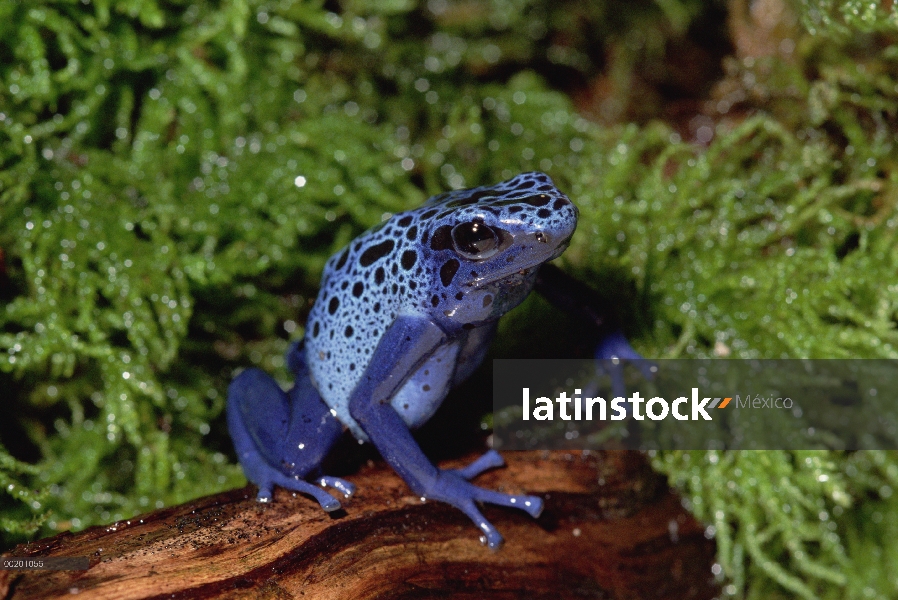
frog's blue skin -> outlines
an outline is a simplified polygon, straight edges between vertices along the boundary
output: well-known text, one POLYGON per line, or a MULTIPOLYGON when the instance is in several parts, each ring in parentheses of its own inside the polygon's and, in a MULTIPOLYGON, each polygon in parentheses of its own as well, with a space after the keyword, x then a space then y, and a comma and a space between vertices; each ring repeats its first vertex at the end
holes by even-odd
MULTIPOLYGON (((519 508, 536 518, 542 510, 542 500, 536 496, 504 494, 474 486, 469 480, 504 461, 492 450, 464 469, 439 470, 424 455, 410 432, 430 419, 452 387, 467 377, 481 363, 500 317, 523 301, 537 282, 538 267, 562 254, 577 225, 578 210, 544 173, 529 172, 493 186, 456 191, 432 197, 422 207, 398 214, 355 239, 326 263, 320 292, 308 318, 305 340, 292 346, 286 358, 295 376, 295 386, 285 394, 271 377, 256 368, 243 371, 230 385, 227 412, 230 431, 247 478, 259 487, 258 500, 270 501, 274 485, 312 495, 327 512, 341 508, 338 500, 322 489, 327 485, 348 496, 355 490, 351 482, 323 475, 319 466, 346 426, 361 441, 370 441, 417 495, 455 505, 477 525, 490 547, 497 547, 503 538, 475 506, 483 502, 519 508)), ((627 353, 630 345, 613 340, 603 354, 627 353)))

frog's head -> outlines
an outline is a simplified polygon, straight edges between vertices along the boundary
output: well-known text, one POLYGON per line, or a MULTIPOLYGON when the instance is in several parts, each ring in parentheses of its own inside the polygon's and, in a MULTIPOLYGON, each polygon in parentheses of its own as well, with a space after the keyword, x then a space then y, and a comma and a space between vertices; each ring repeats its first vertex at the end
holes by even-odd
POLYGON ((576 227, 578 210, 568 198, 555 187, 547 174, 530 172, 493 186, 461 190, 434 197, 423 207, 409 213, 415 216, 423 271, 428 295, 424 300, 425 307, 434 319, 442 323, 473 327, 498 318, 522 301, 531 291, 538 266, 559 256, 567 247, 576 227))

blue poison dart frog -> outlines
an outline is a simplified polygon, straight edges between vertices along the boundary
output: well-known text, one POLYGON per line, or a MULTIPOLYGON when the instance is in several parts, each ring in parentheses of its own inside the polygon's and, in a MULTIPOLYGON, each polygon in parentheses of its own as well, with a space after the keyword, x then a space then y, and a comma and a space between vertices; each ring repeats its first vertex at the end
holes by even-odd
MULTIPOLYGON (((244 474, 259 487, 257 499, 269 502, 274 484, 313 496, 326 512, 340 509, 340 502, 323 489, 328 486, 349 497, 355 489, 350 482, 321 473, 320 465, 346 427, 360 441, 370 441, 417 496, 449 503, 464 512, 483 533, 482 539, 492 548, 501 545, 502 536, 477 508, 479 502, 518 508, 537 518, 544 504, 538 496, 503 494, 475 486, 470 481, 485 470, 504 464, 498 453, 492 449, 464 469, 437 469, 422 452, 410 432, 429 420, 452 387, 468 377, 482 361, 500 317, 521 303, 535 287, 556 303, 602 326, 604 316, 594 311, 583 286, 579 288, 561 270, 543 266, 566 250, 577 224, 578 210, 544 173, 529 172, 493 186, 454 191, 431 197, 421 208, 399 213, 355 239, 326 263, 320 292, 308 318, 305 338, 291 347, 286 356, 296 384, 285 393, 270 376, 257 369, 246 369, 230 384, 227 407, 228 424, 244 474)), ((628 358, 637 356, 619 333, 607 337, 600 354, 628 358)))

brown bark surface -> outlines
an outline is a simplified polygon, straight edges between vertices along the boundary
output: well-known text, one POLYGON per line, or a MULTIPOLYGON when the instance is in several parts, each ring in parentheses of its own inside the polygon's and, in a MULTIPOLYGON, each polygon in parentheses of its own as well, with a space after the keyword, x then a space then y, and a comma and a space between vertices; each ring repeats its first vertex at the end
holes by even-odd
POLYGON ((598 453, 534 452, 505 454, 509 467, 486 473, 476 480, 479 485, 505 491, 537 493, 546 500, 543 515, 535 521, 521 511, 487 506, 484 513, 507 539, 502 549, 493 552, 479 542, 477 530, 460 511, 439 502, 422 503, 384 463, 372 464, 349 478, 360 488, 337 515, 327 515, 311 499, 277 488, 273 503, 261 504, 254 501, 255 487, 246 487, 75 534, 65 534, 19 546, 7 557, 90 556, 92 565, 87 571, 0 571, 0 598, 298 598, 349 599, 384 598, 713 598, 717 591, 711 573, 715 549, 702 528, 681 506, 679 500, 636 452, 613 451, 598 453))

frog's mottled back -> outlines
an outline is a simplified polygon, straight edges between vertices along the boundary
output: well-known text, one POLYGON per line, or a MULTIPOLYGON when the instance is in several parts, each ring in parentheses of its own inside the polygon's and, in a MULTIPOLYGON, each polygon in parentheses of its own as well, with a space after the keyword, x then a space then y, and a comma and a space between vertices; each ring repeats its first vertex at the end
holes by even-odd
MULTIPOLYGON (((348 414, 348 399, 387 328, 400 316, 418 316, 429 319, 460 342, 446 351, 445 359, 453 366, 471 331, 493 323, 527 296, 539 265, 561 255, 576 227, 577 209, 544 173, 530 172, 493 186, 455 191, 432 197, 422 207, 398 214, 360 236, 327 262, 320 292, 308 319, 305 341, 310 372, 321 397, 361 440, 367 437, 348 414)), ((439 404, 449 387, 441 384, 438 390, 424 382, 422 389, 435 395, 432 403, 439 404)), ((414 427, 421 418, 403 414, 409 425, 414 427)))

